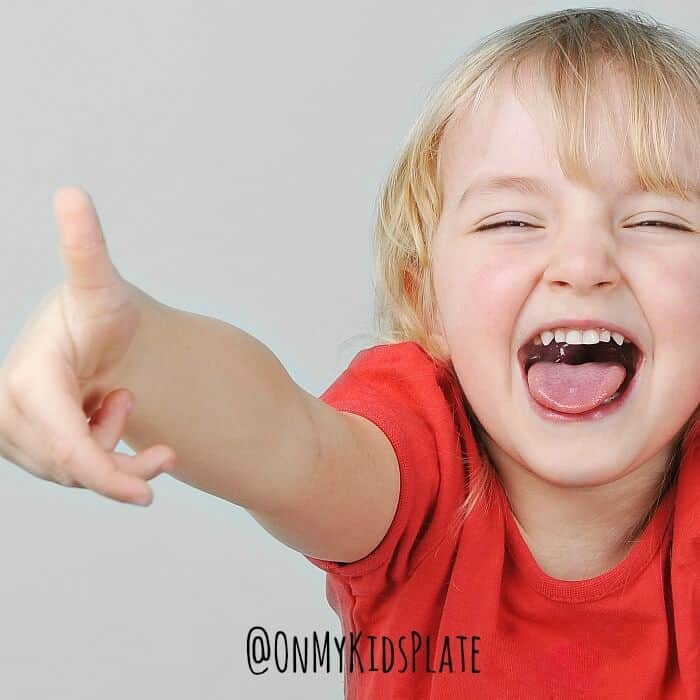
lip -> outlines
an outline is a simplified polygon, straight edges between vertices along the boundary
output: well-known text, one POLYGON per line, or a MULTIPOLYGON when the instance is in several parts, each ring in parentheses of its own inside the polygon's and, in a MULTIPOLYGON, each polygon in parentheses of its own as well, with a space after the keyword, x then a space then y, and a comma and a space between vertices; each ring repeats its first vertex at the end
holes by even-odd
POLYGON ((583 329, 591 329, 604 328, 612 332, 620 333, 628 340, 635 344, 637 348, 642 355, 646 354, 636 333, 633 332, 621 325, 613 322, 602 319, 582 318, 564 318, 562 319, 555 319, 542 324, 532 331, 519 347, 518 351, 522 349, 525 345, 532 341, 543 331, 558 328, 583 329))
POLYGON ((598 407, 582 413, 568 414, 545 408, 535 401, 530 392, 526 375, 523 365, 519 362, 521 376, 523 380, 523 390, 530 405, 539 416, 545 419, 557 422, 572 422, 596 420, 602 419, 615 412, 622 409, 635 389, 641 374, 646 364, 646 358, 640 350, 633 376, 623 395, 610 404, 598 407))

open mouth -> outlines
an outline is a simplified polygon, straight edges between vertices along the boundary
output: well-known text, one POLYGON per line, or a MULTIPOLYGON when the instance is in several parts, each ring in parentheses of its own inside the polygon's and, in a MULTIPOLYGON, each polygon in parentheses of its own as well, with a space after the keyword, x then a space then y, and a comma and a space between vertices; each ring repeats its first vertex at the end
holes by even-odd
POLYGON ((614 363, 624 367, 625 373, 624 379, 617 390, 604 401, 600 403, 600 407, 611 403, 624 394, 640 366, 643 358, 643 353, 635 344, 625 338, 623 344, 619 345, 612 338, 608 341, 602 341, 592 344, 571 344, 552 340, 547 346, 537 341, 538 337, 523 345, 518 352, 518 359, 524 374, 527 384, 527 376, 532 365, 539 362, 562 363, 570 365, 577 365, 587 363, 614 363))

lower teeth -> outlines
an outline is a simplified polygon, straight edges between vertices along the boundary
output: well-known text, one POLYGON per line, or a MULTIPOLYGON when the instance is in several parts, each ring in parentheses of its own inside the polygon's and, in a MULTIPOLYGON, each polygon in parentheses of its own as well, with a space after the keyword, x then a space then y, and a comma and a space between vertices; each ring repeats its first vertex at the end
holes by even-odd
POLYGON ((610 397, 601 403, 600 405, 605 405, 610 403, 614 401, 622 395, 628 388, 633 378, 634 374, 629 379, 625 378, 619 389, 610 397))
POLYGON ((617 399, 621 394, 621 393, 623 393, 618 390, 617 392, 600 404, 601 405, 605 405, 610 403, 617 399))

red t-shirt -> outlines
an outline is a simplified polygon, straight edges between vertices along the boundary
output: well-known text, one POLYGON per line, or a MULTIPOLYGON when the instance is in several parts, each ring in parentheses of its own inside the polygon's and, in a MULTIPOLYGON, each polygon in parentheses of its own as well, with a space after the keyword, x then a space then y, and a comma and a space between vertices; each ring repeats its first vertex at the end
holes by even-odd
POLYGON ((700 443, 696 440, 684 455, 678 478, 627 557, 611 570, 588 580, 563 582, 542 572, 521 536, 500 484, 460 526, 454 527, 456 511, 466 498, 470 475, 483 467, 456 380, 414 341, 376 346, 360 352, 336 381, 319 397, 332 407, 365 416, 383 430, 394 447, 400 468, 400 498, 391 526, 379 546, 361 560, 346 564, 306 558, 327 572, 326 598, 341 620, 346 658, 354 660, 352 673, 344 663, 346 700, 379 700, 399 698, 464 699, 615 698, 700 698, 700 443))

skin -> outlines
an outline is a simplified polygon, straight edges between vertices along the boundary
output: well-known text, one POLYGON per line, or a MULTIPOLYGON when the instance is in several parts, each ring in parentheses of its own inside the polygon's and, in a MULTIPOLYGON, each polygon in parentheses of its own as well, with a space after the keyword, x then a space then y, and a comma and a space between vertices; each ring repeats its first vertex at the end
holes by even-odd
MULTIPOLYGON (((521 532, 539 566, 549 575, 569 581, 597 576, 621 561, 631 548, 624 537, 648 509, 667 464, 674 439, 700 402, 700 201, 646 193, 623 196, 624 187, 636 177, 631 155, 621 144, 622 123, 607 120, 605 104, 593 94, 594 152, 591 163, 592 184, 578 183, 564 176, 556 155, 555 131, 547 96, 531 72, 523 72, 522 90, 513 91, 509 75, 501 77, 473 118, 459 112, 450 120, 440 146, 440 179, 443 189, 443 211, 433 241, 433 275, 440 327, 437 332, 451 358, 465 395, 486 431, 486 449, 502 481, 521 532), (539 324, 565 315, 615 320, 637 333, 646 361, 626 406, 605 420, 564 424, 544 421, 529 407, 515 352, 539 324), (536 175, 546 179, 553 191, 549 196, 503 191, 458 202, 466 186, 485 174, 536 175), (477 232, 478 227, 512 218, 533 225, 527 228, 512 226, 477 232), (690 232, 638 224, 652 219, 690 227, 690 232)), ((672 155, 677 173, 692 179, 690 149, 679 145, 672 155)), ((622 84, 610 85, 604 94, 613 101, 624 94, 622 84)), ((622 103, 613 103, 614 114, 624 114, 622 103)), ((607 80, 618 81, 613 71, 607 80)))

